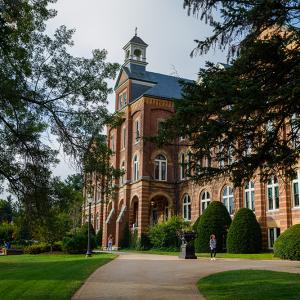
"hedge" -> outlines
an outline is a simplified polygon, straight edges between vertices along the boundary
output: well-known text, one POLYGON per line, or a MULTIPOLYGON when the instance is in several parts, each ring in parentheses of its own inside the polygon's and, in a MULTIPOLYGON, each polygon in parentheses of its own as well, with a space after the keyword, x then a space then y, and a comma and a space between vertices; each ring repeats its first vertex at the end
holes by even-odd
POLYGON ((261 229, 259 224, 253 211, 247 208, 240 208, 234 218, 229 229, 227 237, 227 253, 259 253, 261 250, 261 229))
POLYGON ((217 242, 217 251, 222 252, 226 247, 226 243, 227 231, 231 223, 231 218, 225 206, 221 202, 217 201, 212 201, 204 211, 198 223, 197 230, 197 237, 195 241, 195 248, 196 252, 210 252, 209 245, 210 235, 215 234, 217 242))
POLYGON ((283 259, 296 260, 300 260, 300 224, 297 224, 292 226, 282 233, 277 239, 274 244, 274 255, 283 259))

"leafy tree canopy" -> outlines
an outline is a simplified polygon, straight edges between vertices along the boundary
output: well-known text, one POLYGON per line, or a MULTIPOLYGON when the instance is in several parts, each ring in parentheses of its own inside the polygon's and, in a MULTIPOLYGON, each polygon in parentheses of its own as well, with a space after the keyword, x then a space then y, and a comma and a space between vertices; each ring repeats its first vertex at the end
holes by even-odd
POLYGON ((179 136, 187 136, 186 145, 191 147, 190 164, 191 177, 199 181, 208 181, 219 176, 230 176, 235 185, 239 185, 259 172, 263 181, 271 174, 279 172, 293 176, 295 163, 299 157, 300 143, 299 133, 300 93, 300 31, 297 25, 299 21, 299 1, 195 1, 187 1, 183 3, 190 13, 199 14, 201 19, 205 19, 213 28, 213 35, 202 41, 197 41, 197 49, 202 54, 218 44, 223 50, 229 45, 229 54, 232 58, 230 65, 207 63, 207 68, 200 70, 198 83, 184 83, 183 100, 176 103, 176 114, 165 123, 158 139, 159 144, 174 143, 179 136), (214 17, 214 12, 218 12, 218 21, 214 17))
POLYGON ((91 139, 94 134, 102 131, 104 123, 111 118, 106 109, 107 96, 111 91, 107 84, 107 80, 115 77, 119 65, 106 62, 107 51, 103 50, 94 50, 90 58, 74 57, 68 51, 73 44, 72 37, 74 31, 62 26, 57 29, 52 37, 48 36, 45 32, 45 22, 55 16, 56 12, 47 7, 56 0, 1 0, 0 5, 0 154, 0 181, 7 180, 11 190, 24 204, 29 209, 44 210, 43 206, 48 205, 46 199, 50 188, 51 176, 50 168, 57 162, 56 153, 50 146, 47 138, 50 134, 55 136, 65 153, 73 157, 77 163, 81 162, 91 139))

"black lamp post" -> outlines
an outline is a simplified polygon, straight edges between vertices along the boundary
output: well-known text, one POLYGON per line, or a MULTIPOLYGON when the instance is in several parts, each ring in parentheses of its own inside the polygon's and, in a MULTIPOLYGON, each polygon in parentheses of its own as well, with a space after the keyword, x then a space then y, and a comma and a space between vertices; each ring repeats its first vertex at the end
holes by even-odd
POLYGON ((87 248, 86 257, 90 257, 92 253, 91 252, 91 243, 90 234, 91 218, 91 207, 92 201, 93 199, 91 194, 89 193, 87 196, 87 201, 89 206, 88 223, 88 239, 87 248))

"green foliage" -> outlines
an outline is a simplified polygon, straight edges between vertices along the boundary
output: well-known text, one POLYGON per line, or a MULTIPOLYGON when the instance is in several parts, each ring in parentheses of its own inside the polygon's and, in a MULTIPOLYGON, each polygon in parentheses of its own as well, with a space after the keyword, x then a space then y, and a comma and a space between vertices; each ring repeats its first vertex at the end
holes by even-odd
POLYGON ((95 239, 96 237, 97 247, 101 247, 102 245, 102 229, 100 228, 97 233, 95 239))
POLYGON ((195 231, 197 231, 198 225, 200 221, 200 217, 202 216, 199 216, 192 226, 192 229, 195 231))
POLYGON ((298 260, 300 260, 300 224, 297 224, 292 226, 282 233, 277 239, 274 244, 274 255, 283 259, 298 260))
POLYGON ((16 231, 16 226, 12 224, 8 223, 4 223, 0 224, 0 245, 2 246, 4 241, 8 241, 10 242, 14 240, 15 239, 14 234, 16 231))
POLYGON ((227 239, 227 253, 256 253, 260 252, 261 248, 261 229, 259 223, 257 222, 255 214, 250 209, 246 208, 241 208, 235 215, 233 220, 229 228, 227 239))
POLYGON ((27 246, 24 248, 24 252, 27 254, 38 254, 46 252, 49 252, 50 250, 51 249, 49 244, 44 242, 40 243, 37 243, 27 246))
MULTIPOLYGON (((84 224, 79 230, 72 234, 68 235, 63 239, 62 244, 62 250, 68 253, 73 254, 80 253, 84 253, 87 251, 88 235, 88 224, 84 224)), ((94 229, 91 224, 90 230, 90 234, 91 250, 97 247, 97 242, 96 235, 94 229)))
POLYGON ((130 247, 130 243, 131 235, 129 225, 127 222, 124 226, 123 231, 122 238, 120 242, 120 247, 123 248, 128 248, 130 247))
POLYGON ((258 0, 252 1, 186 0, 185 4, 189 11, 210 22, 213 34, 202 41, 197 41, 196 52, 205 53, 217 44, 223 49, 230 49, 229 54, 233 58, 230 65, 207 63, 206 67, 199 70, 200 81, 183 83, 183 100, 176 102, 176 113, 166 121, 157 140, 159 144, 172 144, 180 136, 187 136, 191 145, 190 172, 189 176, 200 183, 224 176, 228 176, 236 186, 241 186, 245 180, 249 180, 258 172, 264 181, 276 170, 293 177, 295 163, 299 160, 300 146, 299 139, 300 121, 299 90, 300 74, 299 58, 300 50, 300 38, 298 22, 300 15, 297 0, 281 1, 258 0), (281 133, 288 120, 293 130, 283 138, 281 133), (199 166, 198 162, 208 158, 214 163, 210 166, 199 166), (220 161, 232 161, 223 166, 220 161), (219 20, 212 21, 217 16, 219 20))
POLYGON ((12 220, 13 214, 13 210, 12 206, 11 201, 0 199, 0 223, 5 222, 9 222, 9 224, 12 220))
POLYGON ((221 253, 224 249, 227 235, 227 231, 231 223, 231 218, 226 208, 221 202, 217 201, 212 201, 204 211, 202 215, 198 224, 197 233, 197 237, 195 241, 195 248, 196 252, 210 252, 209 245, 210 235, 215 234, 217 242, 217 251, 221 253))
POLYGON ((154 225, 149 228, 149 233, 148 233, 150 241, 154 248, 159 249, 168 249, 176 250, 180 247, 180 243, 177 233, 181 230, 186 228, 189 226, 188 222, 183 221, 180 217, 172 216, 168 221, 154 225))

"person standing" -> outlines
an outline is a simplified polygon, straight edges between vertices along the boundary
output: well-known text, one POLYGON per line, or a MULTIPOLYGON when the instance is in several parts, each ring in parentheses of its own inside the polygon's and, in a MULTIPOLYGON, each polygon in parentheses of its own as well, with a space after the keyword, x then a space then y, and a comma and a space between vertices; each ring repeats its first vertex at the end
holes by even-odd
POLYGON ((215 260, 216 254, 216 250, 217 242, 216 238, 214 234, 213 233, 210 237, 209 245, 210 247, 210 254, 211 260, 215 260))
POLYGON ((112 235, 110 233, 108 240, 108 251, 112 251, 112 247, 113 241, 112 235))

